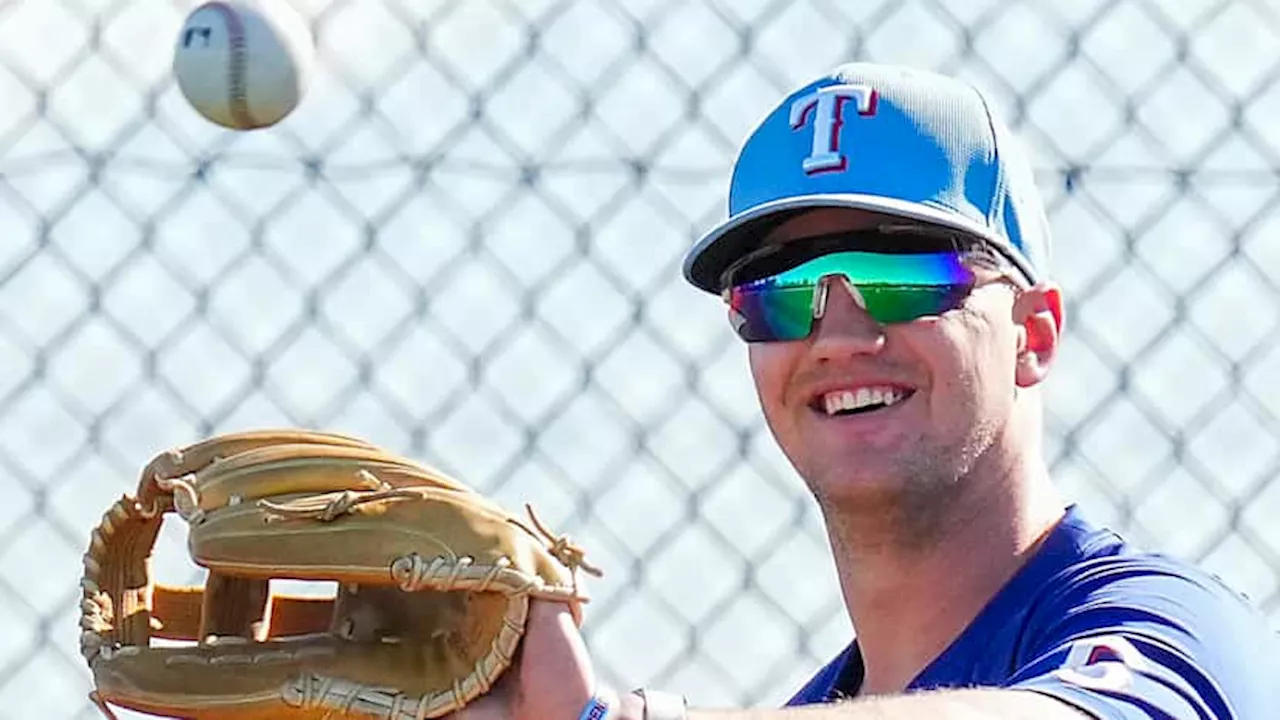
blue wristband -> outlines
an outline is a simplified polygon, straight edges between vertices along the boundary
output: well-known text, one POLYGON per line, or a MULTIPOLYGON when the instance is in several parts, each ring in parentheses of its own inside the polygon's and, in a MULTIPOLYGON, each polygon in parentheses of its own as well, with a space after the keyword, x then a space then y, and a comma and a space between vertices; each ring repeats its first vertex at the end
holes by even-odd
POLYGON ((606 720, 610 713, 610 708, 607 702, 598 696, 592 696, 588 701, 579 716, 578 720, 606 720))

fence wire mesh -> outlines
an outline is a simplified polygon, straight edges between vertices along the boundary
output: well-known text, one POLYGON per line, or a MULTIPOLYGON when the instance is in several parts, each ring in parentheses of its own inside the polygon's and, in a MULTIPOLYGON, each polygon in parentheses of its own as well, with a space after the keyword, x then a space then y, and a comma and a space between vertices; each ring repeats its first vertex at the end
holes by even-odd
MULTIPOLYGON (((1068 296, 1068 341, 1049 388, 1053 471, 1072 498, 1139 541, 1197 561, 1251 596, 1280 624, 1280 332, 1280 124, 1280 17, 1275 3, 1209 0, 859 0, 291 0, 312 22, 321 65, 302 108, 275 130, 238 135, 213 128, 187 108, 170 76, 171 40, 192 3, 160 0, 10 0, 0 3, 0 483, 0 714, 10 717, 95 717, 76 645, 80 562, 90 528, 154 452, 215 432, 284 424, 353 432, 453 472, 515 507, 526 500, 588 547, 607 576, 594 584, 586 631, 605 681, 685 691, 697 704, 776 703, 849 636, 818 516, 761 422, 743 357, 716 304, 679 280, 679 258, 694 237, 721 216, 731 156, 752 125, 786 92, 843 60, 873 59, 947 70, 987 87, 1031 150, 1056 233, 1055 270, 1068 296)), ((195 581, 179 535, 165 528, 155 570, 168 580, 195 581)))

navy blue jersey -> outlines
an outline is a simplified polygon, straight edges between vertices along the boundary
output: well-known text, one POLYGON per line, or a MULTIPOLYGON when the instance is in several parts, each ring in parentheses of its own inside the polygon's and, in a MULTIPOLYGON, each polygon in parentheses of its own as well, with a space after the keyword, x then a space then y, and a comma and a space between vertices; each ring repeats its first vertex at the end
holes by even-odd
MULTIPOLYGON (((998 592, 958 638, 913 680, 907 691, 973 687, 1024 689, 1050 695, 1104 720, 1280 720, 1280 637, 1248 602, 1211 575, 1169 557, 1137 551, 1116 534, 1089 524, 1074 505, 1025 566, 998 592)), ((820 703, 857 695, 862 679, 862 661, 855 641, 819 672, 787 704, 794 705, 820 703)))

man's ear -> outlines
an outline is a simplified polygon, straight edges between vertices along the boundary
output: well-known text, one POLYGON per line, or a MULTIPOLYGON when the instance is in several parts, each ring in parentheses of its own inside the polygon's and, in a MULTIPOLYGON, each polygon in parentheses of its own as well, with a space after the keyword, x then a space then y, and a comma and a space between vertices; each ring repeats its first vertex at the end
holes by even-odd
POLYGON ((1043 282, 1019 293, 1013 305, 1013 320, 1018 326, 1019 342, 1015 379, 1018 387, 1029 387, 1039 384, 1047 377, 1059 346, 1064 317, 1061 290, 1055 283, 1043 282))

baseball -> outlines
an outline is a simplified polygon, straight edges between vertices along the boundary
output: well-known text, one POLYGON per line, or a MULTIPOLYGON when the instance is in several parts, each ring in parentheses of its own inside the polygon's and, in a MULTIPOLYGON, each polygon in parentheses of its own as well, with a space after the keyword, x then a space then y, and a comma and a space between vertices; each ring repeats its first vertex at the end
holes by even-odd
POLYGON ((306 22, 283 0, 216 0, 201 4, 188 15, 177 38, 173 67, 180 90, 189 102, 202 116, 223 127, 239 130, 251 130, 274 125, 295 109, 305 94, 314 59, 314 48, 306 22))

